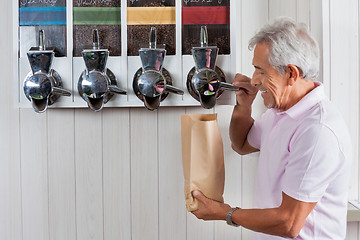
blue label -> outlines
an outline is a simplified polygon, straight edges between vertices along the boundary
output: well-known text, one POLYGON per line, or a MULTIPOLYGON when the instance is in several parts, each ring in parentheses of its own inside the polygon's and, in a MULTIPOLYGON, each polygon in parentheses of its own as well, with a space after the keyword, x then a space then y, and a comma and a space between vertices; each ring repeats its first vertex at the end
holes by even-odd
POLYGON ((23 8, 19 8, 19 25, 21 26, 25 26, 48 25, 66 25, 66 7, 27 7, 23 8))

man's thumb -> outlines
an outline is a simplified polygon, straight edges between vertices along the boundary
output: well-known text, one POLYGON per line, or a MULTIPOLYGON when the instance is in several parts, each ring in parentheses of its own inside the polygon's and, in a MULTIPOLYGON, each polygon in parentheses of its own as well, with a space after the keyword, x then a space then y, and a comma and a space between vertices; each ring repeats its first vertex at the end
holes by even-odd
POLYGON ((206 199, 206 198, 200 191, 196 190, 195 189, 192 193, 193 197, 200 201, 200 202, 205 203, 206 199))

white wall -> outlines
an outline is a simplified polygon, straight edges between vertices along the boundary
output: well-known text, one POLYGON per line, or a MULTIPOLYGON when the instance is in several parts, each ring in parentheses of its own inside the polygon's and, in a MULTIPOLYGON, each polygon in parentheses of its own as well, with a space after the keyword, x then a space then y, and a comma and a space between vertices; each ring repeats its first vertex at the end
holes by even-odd
MULTIPOLYGON (((228 135, 232 106, 220 106, 211 111, 195 107, 162 107, 156 112, 149 112, 142 108, 121 108, 105 109, 99 113, 93 113, 86 109, 49 109, 45 114, 35 114, 32 109, 18 109, 15 104, 16 78, 14 62, 18 54, 9 47, 14 40, 11 34, 11 1, 5 1, 0 10, 0 16, 2 57, 0 61, 6 77, 0 80, 0 240, 110 240, 115 239, 158 240, 251 239, 251 232, 245 229, 228 227, 224 222, 202 222, 186 212, 184 199, 180 137, 180 115, 186 113, 217 112, 224 143, 226 172, 225 201, 234 206, 251 207, 254 176, 257 163, 257 154, 240 158, 231 150, 228 135)), ((340 1, 300 0, 235 0, 240 2, 237 16, 239 27, 237 33, 238 65, 236 71, 251 75, 253 70, 251 63, 252 53, 247 50, 247 42, 254 32, 266 22, 280 15, 286 15, 308 24, 323 48, 324 61, 322 65, 324 82, 328 94, 343 112, 351 131, 354 144, 354 165, 349 198, 359 199, 359 168, 358 164, 359 106, 359 1, 349 0, 345 4, 340 1)), ((348 229, 348 240, 360 239, 358 223, 350 223, 348 229)), ((254 109, 254 117, 259 116, 264 110, 261 99, 257 99, 254 109)))

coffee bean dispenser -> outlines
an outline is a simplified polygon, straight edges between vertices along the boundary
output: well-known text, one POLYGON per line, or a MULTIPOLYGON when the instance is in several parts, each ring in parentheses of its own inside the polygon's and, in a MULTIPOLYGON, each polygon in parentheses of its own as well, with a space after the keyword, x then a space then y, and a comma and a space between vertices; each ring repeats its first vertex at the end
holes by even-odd
POLYGON ((226 83, 224 72, 220 68, 216 66, 217 55, 219 50, 217 46, 208 46, 208 37, 207 30, 206 26, 202 26, 200 33, 200 42, 201 46, 192 48, 191 52, 194 59, 195 65, 190 71, 187 77, 187 88, 191 96, 200 102, 202 107, 208 109, 212 108, 216 105, 216 100, 221 96, 224 90, 237 91, 239 90, 239 88, 229 83, 226 83))
POLYGON ((24 92, 27 98, 31 103, 33 108, 37 113, 41 113, 46 111, 49 105, 51 105, 61 96, 71 96, 71 92, 66 90, 62 88, 62 81, 60 76, 52 67, 53 60, 55 55, 55 48, 47 48, 45 45, 45 34, 43 30, 39 30, 39 47, 34 47, 29 50, 27 54, 28 58, 31 68, 31 72, 28 73, 25 79, 23 84, 24 92))
POLYGON ((164 61, 166 50, 162 48, 157 48, 156 39, 156 28, 152 27, 150 31, 149 48, 140 48, 139 53, 142 63, 142 68, 139 68, 137 72, 135 73, 133 81, 133 89, 138 98, 143 101, 146 108, 151 111, 156 110, 160 106, 160 102, 164 100, 168 95, 169 93, 173 93, 183 95, 184 93, 183 91, 173 86, 171 77, 169 73, 166 69, 162 67, 164 61))

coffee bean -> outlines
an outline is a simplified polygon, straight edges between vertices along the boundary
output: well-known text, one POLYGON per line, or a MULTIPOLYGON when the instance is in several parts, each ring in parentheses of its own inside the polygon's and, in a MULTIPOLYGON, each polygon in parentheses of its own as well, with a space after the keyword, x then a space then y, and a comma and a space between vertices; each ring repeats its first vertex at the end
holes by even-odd
POLYGON ((121 27, 118 25, 74 25, 73 32, 74 30, 74 46, 73 53, 75 57, 80 57, 82 50, 87 49, 92 49, 92 30, 97 28, 99 33, 100 47, 102 49, 108 49, 110 56, 121 56, 121 27))
MULTIPOLYGON (((165 44, 165 49, 167 50, 166 55, 175 55, 176 49, 176 28, 175 24, 170 24, 166 25, 128 25, 128 56, 137 56, 140 48, 149 46, 149 36, 151 27, 156 27, 157 33, 157 44, 165 44)), ((128 7, 164 7, 175 6, 175 0, 137 0, 128 0, 128 7)))
MULTIPOLYGON (((226 24, 212 24, 207 26, 208 38, 208 42, 209 46, 217 46, 219 49, 219 54, 230 54, 230 25, 226 24)), ((185 55, 191 54, 191 48, 200 46, 200 33, 201 25, 182 25, 182 54, 185 55)))

